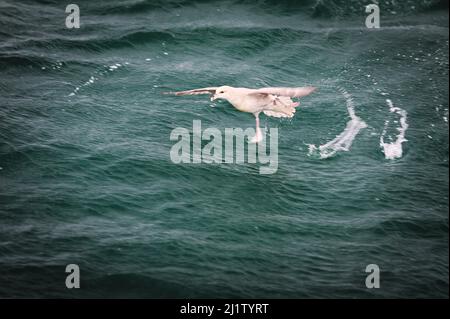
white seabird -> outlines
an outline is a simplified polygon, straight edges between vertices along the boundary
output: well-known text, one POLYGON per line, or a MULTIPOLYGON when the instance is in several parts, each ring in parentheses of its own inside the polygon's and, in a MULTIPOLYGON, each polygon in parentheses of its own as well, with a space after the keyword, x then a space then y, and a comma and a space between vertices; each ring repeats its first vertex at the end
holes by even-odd
POLYGON ((252 138, 251 142, 256 143, 260 142, 263 138, 261 130, 259 126, 259 115, 262 111, 266 116, 292 118, 295 113, 295 108, 301 104, 298 102, 294 102, 291 98, 307 96, 317 88, 313 87, 295 87, 291 88, 283 87, 271 87, 256 89, 242 88, 238 88, 227 86, 221 86, 219 87, 209 87, 177 92, 166 92, 163 94, 173 94, 177 96, 188 95, 211 94, 211 101, 218 99, 225 99, 230 103, 238 110, 244 112, 253 113, 256 119, 256 135, 252 138))

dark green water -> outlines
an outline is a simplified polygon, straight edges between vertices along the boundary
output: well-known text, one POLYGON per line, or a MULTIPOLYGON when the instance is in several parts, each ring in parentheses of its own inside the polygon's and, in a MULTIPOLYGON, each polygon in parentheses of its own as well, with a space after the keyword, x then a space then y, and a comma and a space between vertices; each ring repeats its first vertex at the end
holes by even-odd
POLYGON ((77 1, 81 11, 81 29, 65 28, 65 4, 51 1, 5 1, 0 2, 0 297, 162 297, 387 298, 448 297, 448 9, 444 1, 401 1, 401 5, 380 0, 381 29, 366 29, 364 1, 244 2, 231 1, 217 2, 77 1), (279 170, 273 175, 259 175, 259 164, 173 164, 170 159, 170 132, 177 127, 192 129, 192 120, 201 120, 204 128, 254 127, 252 115, 238 112, 226 102, 210 102, 206 96, 180 97, 161 95, 163 91, 222 85, 245 87, 315 85, 320 90, 305 98, 292 121, 261 117, 263 127, 279 129, 279 170), (65 266, 74 263, 81 267, 81 289, 65 288, 65 266), (366 289, 366 265, 377 264, 381 270, 381 289, 366 289), (390 160, 383 152, 380 137, 389 148, 402 155, 390 160), (401 144, 399 133, 407 140, 401 144))

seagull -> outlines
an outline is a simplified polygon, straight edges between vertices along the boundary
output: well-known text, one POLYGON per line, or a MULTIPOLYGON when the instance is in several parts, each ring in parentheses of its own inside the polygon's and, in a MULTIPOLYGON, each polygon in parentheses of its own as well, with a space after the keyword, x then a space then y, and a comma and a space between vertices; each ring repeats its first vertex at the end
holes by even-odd
POLYGON ((314 87, 269 87, 256 89, 242 88, 237 88, 229 86, 221 86, 219 87, 210 87, 174 92, 165 92, 162 94, 170 94, 178 96, 188 95, 211 94, 211 101, 218 99, 222 99, 226 100, 238 110, 244 112, 253 113, 256 119, 256 134, 251 140, 252 143, 258 143, 262 141, 263 137, 259 124, 259 114, 262 112, 267 116, 279 118, 291 118, 294 116, 296 109, 301 103, 295 102, 290 98, 297 98, 309 95, 317 89, 314 87))

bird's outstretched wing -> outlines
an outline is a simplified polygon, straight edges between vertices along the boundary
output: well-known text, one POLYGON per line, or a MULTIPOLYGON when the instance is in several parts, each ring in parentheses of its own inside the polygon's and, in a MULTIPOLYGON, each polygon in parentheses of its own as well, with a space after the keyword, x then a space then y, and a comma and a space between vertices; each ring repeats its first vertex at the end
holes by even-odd
POLYGON ((265 88, 256 89, 251 93, 249 94, 270 94, 278 96, 297 97, 301 97, 306 96, 310 94, 317 89, 314 87, 295 87, 291 88, 285 87, 269 87, 265 88))
POLYGON ((207 88, 202 88, 190 90, 174 92, 165 92, 162 94, 169 94, 178 96, 185 95, 189 95, 208 94, 215 94, 217 87, 205 87, 207 88))

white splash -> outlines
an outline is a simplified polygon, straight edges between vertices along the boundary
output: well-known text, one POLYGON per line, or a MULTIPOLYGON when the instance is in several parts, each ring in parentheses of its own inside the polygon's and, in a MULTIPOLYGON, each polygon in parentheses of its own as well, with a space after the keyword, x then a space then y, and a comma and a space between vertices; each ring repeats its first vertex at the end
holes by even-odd
POLYGON ((348 113, 350 117, 350 121, 348 121, 346 127, 343 132, 338 135, 332 140, 318 147, 314 145, 309 145, 309 155, 311 155, 317 151, 322 159, 328 158, 335 155, 338 151, 349 151, 352 144, 356 136, 360 130, 367 127, 367 124, 360 118, 355 114, 353 99, 351 95, 344 89, 340 88, 339 90, 342 94, 346 100, 346 104, 348 113))
POLYGON ((395 107, 390 99, 387 99, 386 101, 389 107, 391 113, 395 113, 400 115, 400 127, 397 128, 398 134, 395 141, 390 143, 385 143, 384 140, 389 122, 390 121, 386 119, 383 131, 380 137, 380 146, 385 155, 385 159, 391 159, 401 158, 403 154, 402 143, 408 141, 405 138, 406 131, 408 127, 407 118, 407 112, 399 107, 395 107))
POLYGON ((109 71, 112 71, 117 69, 122 66, 120 63, 116 63, 116 64, 109 66, 109 71))
MULTIPOLYGON (((82 88, 88 86, 92 84, 96 81, 100 79, 98 78, 108 72, 112 72, 123 66, 123 64, 117 63, 109 66, 103 66, 108 69, 105 71, 97 71, 85 82, 79 86, 76 87, 69 95, 69 96, 73 96, 77 94, 80 90, 82 88)), ((125 66, 126 65, 130 64, 127 62, 125 62, 125 66)))

